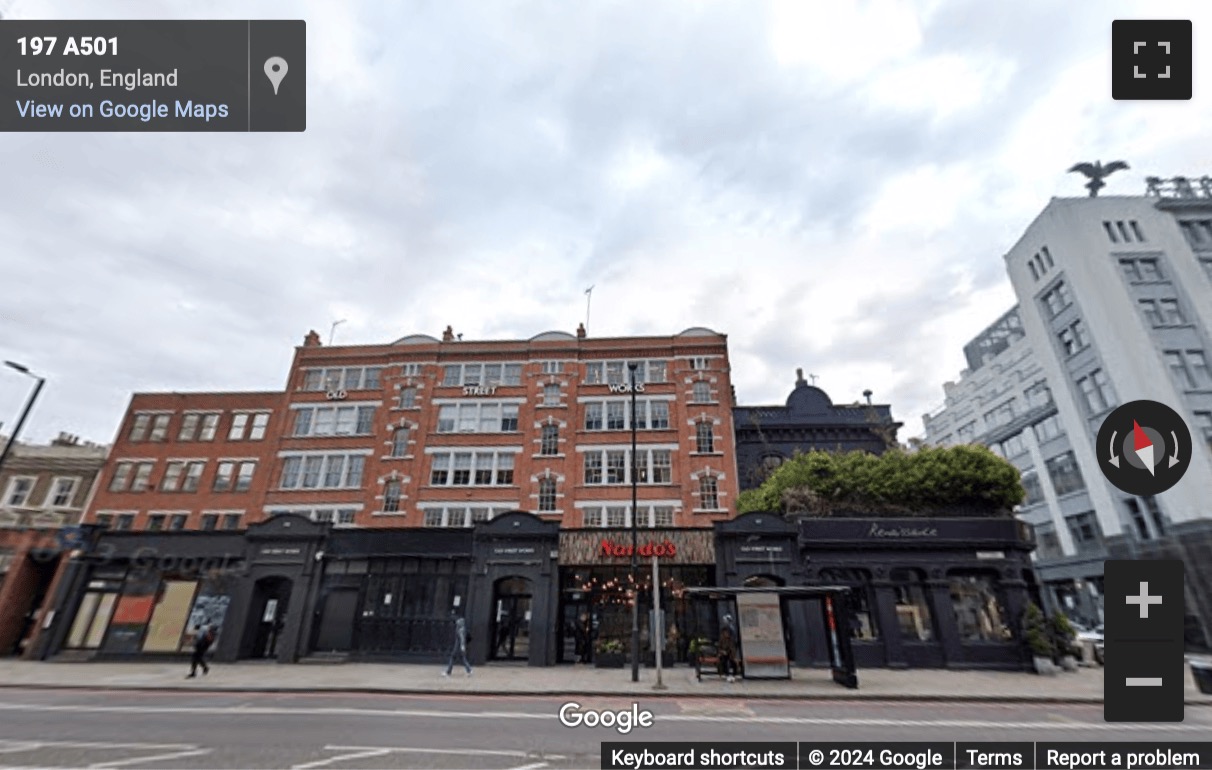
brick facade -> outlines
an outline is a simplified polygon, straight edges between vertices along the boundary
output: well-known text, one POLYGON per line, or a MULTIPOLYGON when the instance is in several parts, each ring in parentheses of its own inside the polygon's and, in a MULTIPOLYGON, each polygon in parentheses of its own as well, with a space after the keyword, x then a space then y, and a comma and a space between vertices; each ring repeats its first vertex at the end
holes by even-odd
POLYGON ((86 521, 107 523, 116 529, 241 529, 261 517, 261 505, 280 428, 283 394, 279 392, 243 393, 181 393, 135 394, 120 427, 86 521), (226 491, 216 491, 216 481, 222 463, 233 463, 233 478, 226 491), (241 463, 256 463, 246 490, 237 481, 241 463), (191 477, 191 464, 200 464, 200 473, 191 477), (213 517, 214 526, 210 528, 204 517, 213 517), (266 422, 260 438, 260 419, 266 422), (234 431, 242 423, 244 431, 234 431), (141 473, 140 465, 150 469, 141 473))
POLYGON ((88 519, 134 529, 203 527, 203 513, 219 513, 207 526, 238 529, 278 511, 296 512, 343 527, 465 526, 508 510, 527 510, 567 527, 620 526, 632 493, 627 475, 631 435, 628 361, 638 362, 643 391, 635 393, 641 418, 636 444, 642 464, 638 496, 642 525, 707 527, 734 512, 737 484, 727 337, 705 329, 691 329, 674 336, 602 339, 551 331, 523 341, 461 341, 448 329, 441 339, 418 334, 383 345, 325 347, 313 331, 297 349, 283 392, 135 395, 124 420, 88 519), (215 492, 216 472, 223 461, 256 462, 246 490, 215 492), (262 438, 228 440, 235 413, 268 413, 262 438), (186 414, 220 414, 212 440, 181 440, 186 414), (195 491, 164 491, 164 486, 180 488, 189 471, 168 471, 170 462, 202 462, 195 491))

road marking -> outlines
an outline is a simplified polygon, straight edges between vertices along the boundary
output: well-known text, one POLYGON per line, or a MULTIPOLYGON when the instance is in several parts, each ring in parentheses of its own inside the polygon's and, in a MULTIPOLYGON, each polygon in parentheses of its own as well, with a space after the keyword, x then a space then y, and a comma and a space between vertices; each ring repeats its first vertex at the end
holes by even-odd
POLYGON ((0 741, 0 747, 0 753, 15 753, 34 750, 43 746, 42 742, 34 742, 12 743, 11 746, 9 741, 0 741))
MULTIPOLYGON (((486 757, 493 756, 530 759, 535 757, 535 753, 515 750, 461 749, 447 749, 400 747, 334 746, 330 745, 324 747, 325 750, 364 751, 372 751, 379 750, 393 752, 420 753, 448 755, 482 756, 486 757)), ((559 760, 566 759, 564 755, 543 755, 546 759, 559 760)))
POLYGON ((545 762, 522 766, 518 768, 513 768, 510 770, 539 770, 542 768, 547 767, 549 763, 545 762))
POLYGON ((92 764, 89 768, 114 768, 160 760, 178 759, 187 757, 204 755, 210 753, 212 749, 202 748, 194 748, 194 749, 156 755, 151 755, 143 757, 137 757, 92 764))
MULTIPOLYGON (((391 749, 374 749, 344 754, 325 759, 296 765, 292 766, 292 770, 307 770, 310 768, 316 768, 331 764, 335 762, 352 760, 372 757, 381 756, 391 753, 391 749)), ((331 750, 331 747, 325 747, 325 750, 331 750)))
MULTIPOLYGON (((1082 729, 1106 731, 1206 731, 1209 726, 1183 723, 1172 724, 1080 722, 1059 724, 1054 722, 1014 722, 983 720, 912 720, 877 718, 836 718, 668 714, 657 716, 657 722, 775 724, 816 726, 911 727, 940 727, 986 729, 1000 728, 1061 730, 1082 729)), ((235 710, 225 707, 152 707, 128 706, 48 705, 0 703, 0 711, 144 714, 184 714, 226 716, 238 715, 309 716, 381 716, 395 718, 550 720, 559 719, 555 713, 487 712, 338 708, 303 708, 259 707, 235 710)), ((368 750, 382 747, 364 747, 368 750)))

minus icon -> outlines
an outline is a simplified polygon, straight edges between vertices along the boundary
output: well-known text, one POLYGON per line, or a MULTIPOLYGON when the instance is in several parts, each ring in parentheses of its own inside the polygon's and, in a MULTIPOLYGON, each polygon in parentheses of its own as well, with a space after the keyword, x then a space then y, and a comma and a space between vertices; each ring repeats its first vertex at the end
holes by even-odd
POLYGON ((1163 686, 1163 679, 1160 677, 1126 677, 1126 686, 1131 687, 1159 687, 1163 686))

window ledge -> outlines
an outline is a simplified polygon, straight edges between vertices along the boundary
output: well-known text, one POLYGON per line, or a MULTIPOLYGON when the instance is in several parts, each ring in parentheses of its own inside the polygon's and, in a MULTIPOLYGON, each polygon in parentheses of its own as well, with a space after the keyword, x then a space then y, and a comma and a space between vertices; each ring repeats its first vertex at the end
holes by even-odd
POLYGON ((563 453, 557 454, 535 454, 531 455, 531 459, 542 460, 547 460, 566 459, 567 455, 563 453))
POLYGON ((372 511, 371 513, 372 517, 403 517, 407 515, 407 511, 397 511, 393 512, 381 511, 372 511))
POLYGON ((380 461, 391 461, 398 460, 402 461, 407 460, 411 460, 415 459, 415 455, 409 454, 401 456, 389 455, 384 455, 380 457, 380 461))
POLYGON ((693 508, 690 513, 697 514, 714 514, 727 513, 727 509, 718 509, 720 508, 713 509, 697 508, 693 508))
POLYGON ((712 452, 689 452, 689 456, 706 457, 722 457, 725 453, 721 451, 714 451, 712 452))

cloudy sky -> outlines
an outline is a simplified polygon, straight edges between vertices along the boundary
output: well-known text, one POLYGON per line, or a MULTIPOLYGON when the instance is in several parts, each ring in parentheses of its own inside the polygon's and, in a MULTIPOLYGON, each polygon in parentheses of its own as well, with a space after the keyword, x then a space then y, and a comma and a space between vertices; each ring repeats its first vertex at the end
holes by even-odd
MULTIPOLYGON (((295 345, 341 318, 337 343, 376 343, 452 325, 467 338, 526 338, 551 328, 572 331, 586 318, 585 288, 594 285, 590 335, 670 334, 698 324, 728 333, 737 393, 744 403, 782 402, 801 366, 838 401, 853 401, 869 387, 914 434, 963 365, 961 346, 1014 303, 1001 257, 1051 196, 1083 195, 1082 178, 1064 173, 1075 161, 1126 159, 1133 169, 1113 176, 1104 194, 1141 194, 1145 175, 1209 174, 1212 58, 1199 54, 1212 29, 1212 3, 1021 0, 650 2, 198 2, 178 3, 5 0, 15 18, 304 18, 308 35, 308 130, 301 134, 8 134, 0 137, 7 181, 0 189, 0 358, 20 361, 49 379, 26 436, 43 441, 63 430, 108 443, 133 391, 280 389, 295 345), (1184 103, 1116 103, 1110 99, 1110 24, 1114 18, 1193 18, 1196 44, 1195 99, 1184 103)), ((13 424, 31 381, 0 369, 0 422, 13 424)))

